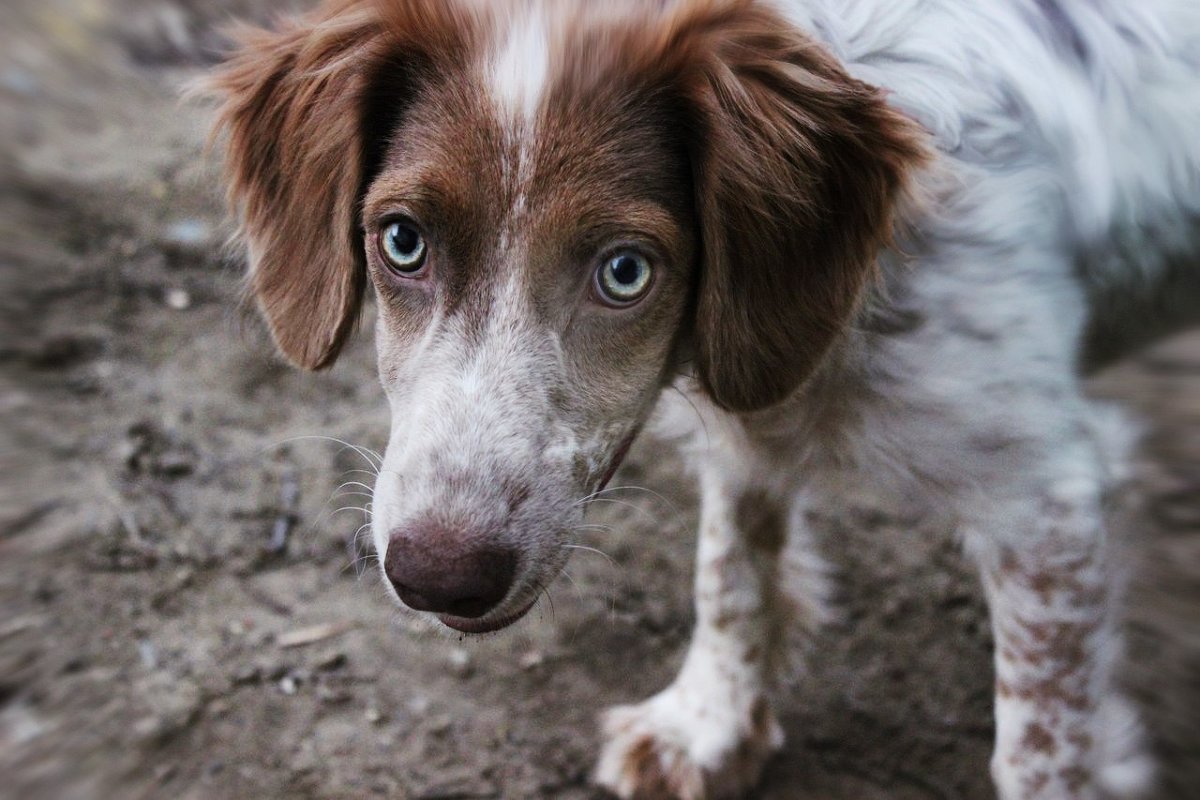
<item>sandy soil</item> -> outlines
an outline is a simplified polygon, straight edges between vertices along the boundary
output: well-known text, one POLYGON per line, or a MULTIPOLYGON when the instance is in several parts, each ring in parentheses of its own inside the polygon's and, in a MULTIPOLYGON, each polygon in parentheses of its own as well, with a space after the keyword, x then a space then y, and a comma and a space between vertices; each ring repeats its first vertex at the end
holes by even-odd
MULTIPOLYGON (((356 486, 367 460, 323 436, 381 449, 388 425, 365 334, 332 372, 316 376, 291 372, 274 359, 258 323, 238 308, 240 262, 222 254, 221 212, 211 163, 203 159, 204 112, 176 100, 181 83, 202 71, 220 41, 213 28, 235 13, 263 20, 274 5, 255 0, 202 3, 137 0, 6 0, 0 11, 0 590, 0 798, 255 797, 588 798, 599 708, 644 697, 666 684, 680 660, 691 621, 689 589, 695 498, 673 459, 643 441, 615 483, 648 486, 666 498, 634 491, 596 513, 613 530, 587 540, 611 558, 583 553, 551 589, 551 598, 518 629, 481 642, 412 630, 389 604, 352 535, 364 519, 356 486), (285 548, 271 546, 280 525, 290 530, 285 548)), ((991 798, 986 767, 990 745, 990 639, 977 583, 945 533, 880 503, 856 502, 815 516, 827 553, 842 571, 845 622, 815 640, 806 671, 786 700, 787 752, 770 765, 760 799, 991 798)), ((1146 709, 1164 765, 1162 799, 1200 796, 1200 333, 1168 342, 1095 380, 1096 393, 1124 401, 1146 417, 1149 433, 1134 476, 1139 564, 1132 592, 1127 683, 1146 709)))

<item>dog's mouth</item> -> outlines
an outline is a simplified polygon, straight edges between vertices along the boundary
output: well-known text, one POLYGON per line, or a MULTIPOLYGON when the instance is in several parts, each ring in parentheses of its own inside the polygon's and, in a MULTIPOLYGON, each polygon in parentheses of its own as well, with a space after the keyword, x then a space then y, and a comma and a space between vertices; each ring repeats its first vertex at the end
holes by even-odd
POLYGON ((515 623, 525 616, 537 602, 536 596, 525 605, 515 611, 491 618, 471 618, 461 617, 445 614, 437 614, 437 619, 444 625, 461 633, 474 634, 483 634, 501 630, 515 623))

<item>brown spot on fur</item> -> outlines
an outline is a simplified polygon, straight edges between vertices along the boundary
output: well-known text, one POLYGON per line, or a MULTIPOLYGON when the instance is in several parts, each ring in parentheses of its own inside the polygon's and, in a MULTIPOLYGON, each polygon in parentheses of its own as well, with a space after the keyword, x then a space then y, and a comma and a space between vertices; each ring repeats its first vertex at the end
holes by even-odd
POLYGON ((1060 770, 1059 776, 1063 781, 1068 791, 1075 793, 1088 786, 1092 783, 1092 776, 1089 770, 1079 767, 1071 767, 1060 770))
MULTIPOLYGON (((630 750, 624 766, 625 776, 636 789, 633 800, 661 800, 665 798, 678 798, 682 778, 663 769, 658 746, 651 736, 643 736, 630 750)), ((679 766, 687 766, 684 762, 679 766)))
POLYGON ((1056 585, 1056 580, 1054 574, 1043 572, 1033 574, 1029 580, 1030 587, 1042 597, 1043 602, 1047 602, 1056 585))
POLYGON ((738 620, 743 618, 743 614, 727 610, 722 610, 716 615, 712 621, 713 628, 718 631, 723 631, 738 620))
POLYGON ((1046 787, 1050 780, 1050 775, 1045 772, 1036 772, 1026 777, 1023 782, 1024 786, 1025 796, 1029 798, 1033 798, 1040 794, 1046 787))
POLYGON ((642 738, 630 748, 624 767, 625 775, 631 784, 638 787, 638 798, 662 798, 674 796, 671 782, 662 767, 655 741, 652 737, 648 736, 642 738))
POLYGON ((735 508, 735 523, 752 548, 771 554, 779 553, 786 540, 786 525, 778 504, 763 491, 750 491, 741 495, 737 500, 735 508))
POLYGON ((1081 752, 1085 752, 1091 749, 1094 743, 1092 735, 1088 732, 1076 729, 1070 729, 1066 735, 1067 741, 1073 745, 1081 752))
POLYGON ((1022 749, 1035 751, 1052 757, 1057 751, 1058 746, 1054 736, 1042 725, 1036 722, 1032 722, 1027 725, 1020 744, 1022 749))
POLYGON ((755 736, 761 739, 765 739, 769 734, 771 723, 771 711, 769 703, 764 697, 757 698, 751 708, 751 728, 755 736))
POLYGON ((1100 627, 1100 620, 1033 622, 1016 617, 1017 630, 1002 626, 1001 631, 1008 644, 1003 647, 1002 653, 1007 660, 1021 660, 1034 665, 1041 665, 1051 661, 1061 672, 1072 672, 1084 666, 1089 659, 1090 639, 1100 627))

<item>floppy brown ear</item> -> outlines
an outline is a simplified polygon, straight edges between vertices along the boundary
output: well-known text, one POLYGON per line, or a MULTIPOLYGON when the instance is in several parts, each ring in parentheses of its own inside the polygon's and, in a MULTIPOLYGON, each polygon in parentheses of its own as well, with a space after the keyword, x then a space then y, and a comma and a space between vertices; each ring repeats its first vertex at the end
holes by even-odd
POLYGON ((215 129, 227 131, 226 178, 230 200, 238 214, 249 253, 251 289, 280 350, 294 364, 311 370, 331 365, 356 321, 366 283, 364 256, 360 241, 358 204, 390 124, 382 110, 377 88, 387 65, 386 26, 371 3, 350 0, 331 3, 308 15, 287 21, 279 31, 245 30, 239 34, 240 48, 206 83, 205 90, 222 98, 215 129))
POLYGON ((784 399, 809 376, 850 321, 873 270, 878 249, 891 237, 893 207, 910 171, 924 160, 921 133, 913 123, 886 105, 879 91, 849 77, 834 58, 771 12, 751 2, 727 3, 703 19, 693 19, 691 35, 704 38, 704 66, 692 74, 688 100, 698 118, 692 152, 703 253, 698 291, 695 342, 698 371, 703 387, 719 406, 739 412, 760 409, 784 399))

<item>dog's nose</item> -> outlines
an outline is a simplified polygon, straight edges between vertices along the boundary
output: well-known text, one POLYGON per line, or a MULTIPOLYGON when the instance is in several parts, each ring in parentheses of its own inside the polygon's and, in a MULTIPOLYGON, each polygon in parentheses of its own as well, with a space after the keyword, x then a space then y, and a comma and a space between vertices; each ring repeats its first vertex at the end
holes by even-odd
POLYGON ((501 545, 472 543, 438 528, 418 527, 395 531, 390 536, 384 563, 385 572, 403 603, 414 609, 472 619, 482 617, 506 596, 515 576, 517 560, 515 552, 501 545))

